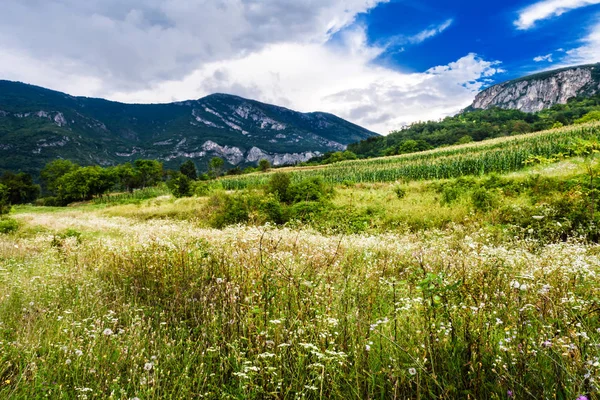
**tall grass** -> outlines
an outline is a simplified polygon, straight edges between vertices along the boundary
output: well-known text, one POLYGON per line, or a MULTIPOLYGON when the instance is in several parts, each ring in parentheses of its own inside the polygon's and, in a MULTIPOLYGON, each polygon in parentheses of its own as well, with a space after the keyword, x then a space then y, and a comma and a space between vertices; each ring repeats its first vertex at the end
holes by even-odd
MULTIPOLYGON (((400 156, 342 162, 321 167, 289 169, 295 181, 308 177, 318 176, 328 183, 359 182, 389 182, 453 178, 468 175, 482 175, 490 173, 504 173, 519 170, 525 167, 525 161, 534 156, 550 158, 564 152, 576 139, 595 140, 600 139, 600 124, 592 124, 585 126, 568 127, 554 130, 463 145, 400 156)), ((266 184, 271 174, 252 174, 247 176, 226 177, 221 180, 223 187, 229 190, 234 190, 266 184)))
POLYGON ((144 200, 152 199, 160 196, 167 195, 171 193, 166 185, 160 185, 158 186, 135 190, 132 192, 116 193, 94 198, 91 202, 94 204, 112 205, 119 204, 132 204, 138 203, 144 200))
MULTIPOLYGON (((0 397, 20 399, 43 398, 114 398, 125 399, 234 398, 238 399, 291 398, 434 398, 439 399, 574 398, 596 392, 600 375, 598 306, 600 266, 597 247, 574 242, 533 249, 531 241, 516 241, 507 247, 481 231, 468 236, 459 231, 400 236, 395 235, 328 237, 305 231, 233 228, 220 231, 195 229, 190 223, 112 221, 73 219, 82 235, 0 236, 0 397), (110 234, 96 227, 111 226, 110 234)), ((56 216, 31 220, 50 229, 62 219, 56 216)))

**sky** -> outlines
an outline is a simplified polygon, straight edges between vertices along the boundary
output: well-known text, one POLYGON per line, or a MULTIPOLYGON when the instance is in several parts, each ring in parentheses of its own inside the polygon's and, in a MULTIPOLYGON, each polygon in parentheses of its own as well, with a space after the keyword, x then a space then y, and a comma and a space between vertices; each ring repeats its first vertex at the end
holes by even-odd
POLYGON ((319 111, 330 112, 381 134, 386 134, 416 121, 435 120, 454 114, 471 104, 477 92, 493 84, 539 71, 574 65, 600 62, 600 0, 453 0, 84 0, 1 0, 0 29, 0 79, 25 82, 80 96, 99 97, 130 103, 158 103, 197 99, 216 92, 233 94, 306 112, 319 111))

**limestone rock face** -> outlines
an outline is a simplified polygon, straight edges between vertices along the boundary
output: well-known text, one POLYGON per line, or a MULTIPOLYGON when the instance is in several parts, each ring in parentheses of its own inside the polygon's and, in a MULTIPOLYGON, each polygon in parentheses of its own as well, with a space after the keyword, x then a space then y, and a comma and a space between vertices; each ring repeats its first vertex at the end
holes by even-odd
POLYGON ((592 95, 600 93, 600 64, 595 64, 564 69, 538 74, 493 86, 483 91, 476 96, 472 108, 479 109, 488 109, 494 107, 499 107, 505 109, 514 109, 526 112, 536 112, 551 107, 556 104, 566 104, 568 99, 579 96, 592 95))

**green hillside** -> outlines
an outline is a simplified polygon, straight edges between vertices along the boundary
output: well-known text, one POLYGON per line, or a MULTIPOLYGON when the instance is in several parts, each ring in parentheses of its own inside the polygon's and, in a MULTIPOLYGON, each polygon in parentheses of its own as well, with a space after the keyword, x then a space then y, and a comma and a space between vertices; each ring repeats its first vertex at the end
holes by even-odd
POLYGON ((207 161, 215 155, 224 158, 230 166, 255 164, 261 158, 270 159, 274 165, 304 161, 317 154, 343 149, 347 144, 378 135, 330 114, 322 113, 302 113, 230 95, 216 94, 197 100, 168 104, 125 104, 99 99, 76 97, 34 86, 0 80, 0 170, 17 170, 36 173, 49 161, 59 158, 68 159, 83 165, 111 165, 141 158, 158 159, 173 167, 190 158, 201 168, 205 168, 207 161))

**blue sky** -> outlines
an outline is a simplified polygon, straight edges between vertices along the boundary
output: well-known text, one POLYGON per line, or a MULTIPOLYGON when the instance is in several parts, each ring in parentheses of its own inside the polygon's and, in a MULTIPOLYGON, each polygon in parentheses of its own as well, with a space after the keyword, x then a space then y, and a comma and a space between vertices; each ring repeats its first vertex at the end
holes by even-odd
POLYGON ((132 0, 2 0, 0 25, 0 79, 23 81, 76 95, 99 97, 126 102, 151 103, 195 99, 217 92, 229 93, 303 111, 326 111, 383 134, 417 121, 438 119, 458 112, 469 105, 477 93, 489 85, 542 70, 600 61, 600 0, 506 0, 502 2, 463 0, 132 0))
POLYGON ((578 47, 579 41, 587 36, 587 30, 597 23, 600 15, 600 4, 582 5, 563 14, 538 21, 528 29, 519 29, 515 24, 520 13, 537 2, 518 0, 505 0, 501 2, 462 0, 453 1, 433 0, 412 1, 394 0, 380 5, 357 18, 357 23, 365 26, 370 44, 387 43, 394 38, 405 38, 451 23, 444 31, 420 43, 399 44, 390 48, 377 61, 406 71, 421 72, 438 65, 445 65, 468 53, 475 53, 484 59, 501 61, 505 72, 494 77, 495 82, 514 78, 543 69, 570 63, 566 51, 578 47), (533 61, 542 56, 543 60, 533 61))

